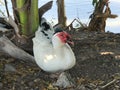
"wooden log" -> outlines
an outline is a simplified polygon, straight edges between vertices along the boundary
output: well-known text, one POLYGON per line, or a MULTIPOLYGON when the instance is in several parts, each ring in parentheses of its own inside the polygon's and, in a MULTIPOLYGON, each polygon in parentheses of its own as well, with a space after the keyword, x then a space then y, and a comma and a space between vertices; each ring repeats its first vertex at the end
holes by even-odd
POLYGON ((0 36, 0 51, 1 51, 19 60, 24 60, 22 61, 28 62, 28 64, 32 62, 33 63, 35 63, 34 57, 23 50, 19 48, 10 41, 6 36, 2 36, 1 38, 0 36))

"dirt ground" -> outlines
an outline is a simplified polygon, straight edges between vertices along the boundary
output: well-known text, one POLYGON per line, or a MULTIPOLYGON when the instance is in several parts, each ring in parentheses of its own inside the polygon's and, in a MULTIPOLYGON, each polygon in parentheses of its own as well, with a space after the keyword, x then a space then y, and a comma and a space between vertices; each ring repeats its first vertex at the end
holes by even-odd
POLYGON ((115 34, 110 32, 104 33, 96 32, 78 31, 80 30, 76 31, 69 31, 72 35, 75 45, 76 46, 72 47, 76 57, 77 62, 75 66, 71 69, 67 71, 71 76, 73 78, 74 84, 76 86, 64 89, 52 86, 52 83, 55 82, 55 79, 50 78, 48 73, 43 72, 37 65, 29 66, 24 62, 5 55, 1 53, 0 54, 0 90, 120 90, 120 34, 115 34))

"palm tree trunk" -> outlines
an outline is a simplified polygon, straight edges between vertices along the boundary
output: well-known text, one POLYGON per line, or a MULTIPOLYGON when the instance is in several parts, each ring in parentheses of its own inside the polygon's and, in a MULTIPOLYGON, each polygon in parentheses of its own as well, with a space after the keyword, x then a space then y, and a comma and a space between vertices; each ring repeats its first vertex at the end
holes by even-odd
POLYGON ((38 6, 38 0, 16 0, 16 7, 18 12, 18 16, 19 18, 18 19, 20 23, 20 29, 22 33, 22 35, 30 36, 32 34, 37 30, 39 22, 38 6))
POLYGON ((31 0, 30 7, 31 5, 30 9, 29 22, 29 33, 32 34, 33 33, 37 30, 39 22, 39 18, 38 9, 38 0, 31 0))
POLYGON ((18 19, 20 23, 20 27, 22 27, 20 29, 23 35, 27 35, 28 33, 28 29, 27 31, 28 27, 28 15, 27 17, 28 13, 27 9, 28 8, 24 7, 26 3, 26 0, 16 0, 16 5, 19 16, 19 19, 18 19))

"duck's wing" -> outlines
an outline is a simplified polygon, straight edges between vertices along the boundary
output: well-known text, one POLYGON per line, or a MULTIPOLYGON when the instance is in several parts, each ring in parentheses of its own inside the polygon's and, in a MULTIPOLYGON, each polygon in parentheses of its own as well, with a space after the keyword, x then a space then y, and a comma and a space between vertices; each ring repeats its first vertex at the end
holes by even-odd
POLYGON ((36 41, 38 43, 40 44, 38 45, 52 45, 52 37, 54 33, 54 30, 52 26, 49 22, 47 22, 45 18, 42 18, 41 21, 41 23, 39 27, 38 28, 38 29, 35 34, 35 39, 34 37, 33 42, 36 41))

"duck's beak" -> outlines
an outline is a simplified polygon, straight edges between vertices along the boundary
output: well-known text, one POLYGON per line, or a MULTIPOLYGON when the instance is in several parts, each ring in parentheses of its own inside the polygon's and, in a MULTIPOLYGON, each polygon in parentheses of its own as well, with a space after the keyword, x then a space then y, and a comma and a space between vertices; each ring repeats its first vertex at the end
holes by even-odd
POLYGON ((74 46, 74 43, 70 35, 69 36, 67 39, 67 43, 73 46, 74 46))
POLYGON ((73 46, 74 46, 74 42, 70 40, 67 40, 67 43, 73 46))
POLYGON ((65 33, 67 40, 66 38, 66 43, 70 44, 70 45, 74 46, 74 41, 73 43, 71 35, 64 31, 64 35, 65 33))

